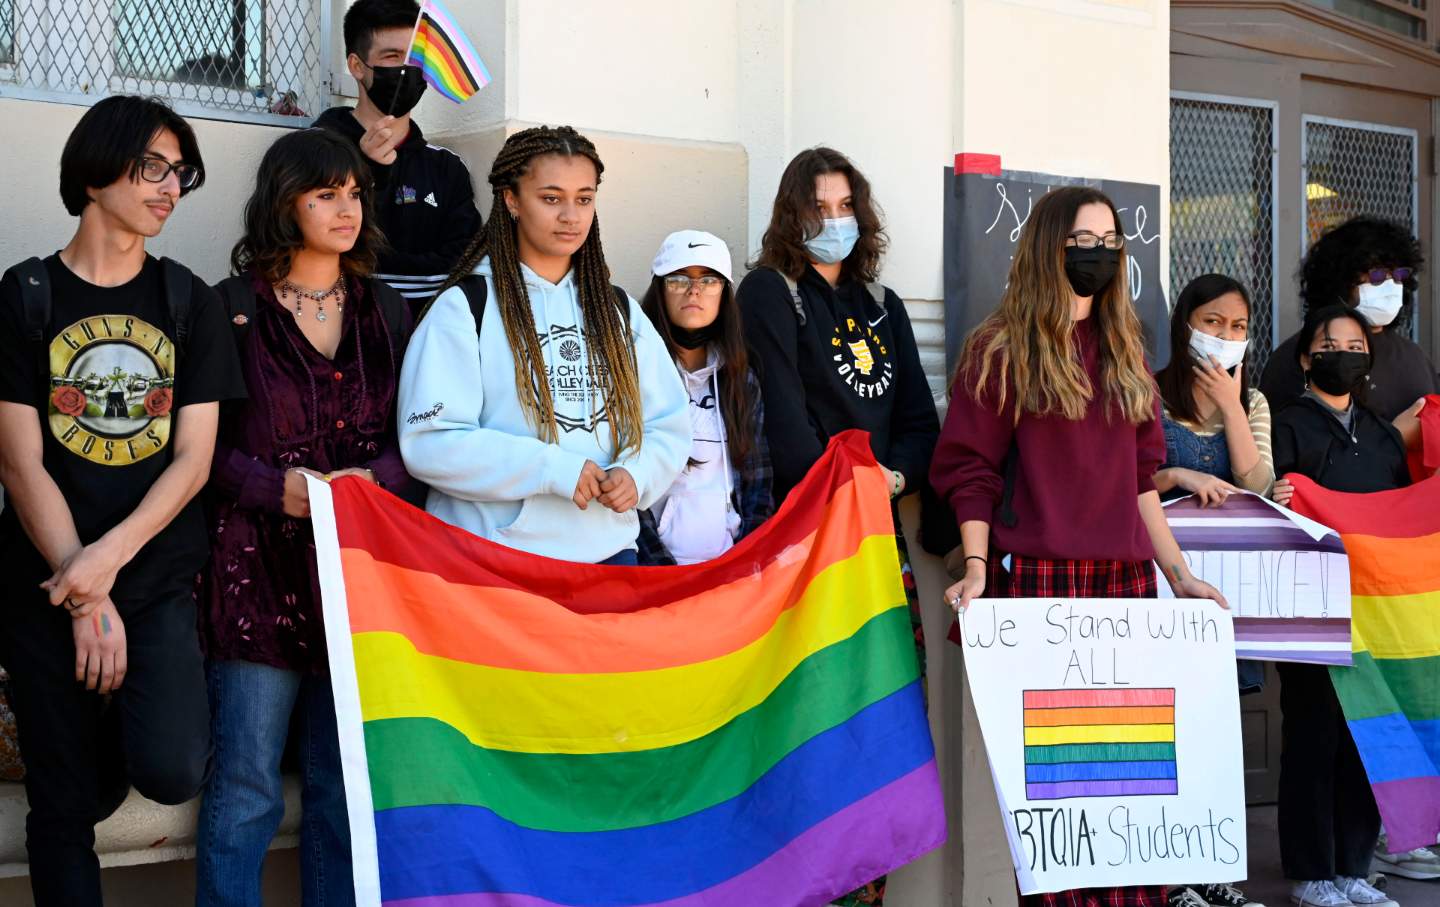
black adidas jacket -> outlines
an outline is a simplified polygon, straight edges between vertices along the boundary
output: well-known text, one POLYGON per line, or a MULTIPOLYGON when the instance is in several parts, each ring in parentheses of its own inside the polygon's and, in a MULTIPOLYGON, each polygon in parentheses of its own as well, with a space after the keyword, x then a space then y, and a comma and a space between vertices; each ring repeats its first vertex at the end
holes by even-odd
MULTIPOLYGON (((470 172, 462 159, 450 150, 427 143, 418 124, 411 120, 409 136, 398 146, 396 162, 385 166, 369 160, 376 187, 376 205, 379 223, 391 248, 380 259, 377 275, 417 306, 429 300, 448 275, 483 221, 476 207, 470 172)), ((333 107, 319 116, 314 125, 335 130, 358 144, 365 131, 349 107, 333 107)))

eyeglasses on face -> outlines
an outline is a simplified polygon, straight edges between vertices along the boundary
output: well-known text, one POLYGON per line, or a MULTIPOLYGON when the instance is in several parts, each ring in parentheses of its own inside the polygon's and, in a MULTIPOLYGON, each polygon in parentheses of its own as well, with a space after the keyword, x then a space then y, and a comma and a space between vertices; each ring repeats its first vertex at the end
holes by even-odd
POLYGON ((706 295, 718 293, 725 284, 724 278, 713 275, 707 275, 696 279, 683 275, 669 275, 664 280, 664 286, 668 293, 685 294, 689 292, 693 285, 698 287, 701 293, 706 295))
POLYGON ((182 190, 193 188, 199 180, 200 169, 193 165, 181 162, 173 164, 166 160, 155 157, 142 157, 139 162, 140 175, 146 181, 152 183, 162 183, 174 171, 182 190))
POLYGON ((1391 268, 1372 268, 1363 274, 1360 283, 1367 282, 1373 286, 1378 286, 1393 278, 1398 283, 1403 283, 1414 274, 1414 269, 1406 267, 1391 268))
POLYGON ((1112 251, 1117 251, 1124 248, 1125 242, 1124 236, 1114 231, 1106 233, 1102 236, 1089 231, 1077 231, 1067 235, 1065 245, 1087 250, 1103 247, 1112 251))

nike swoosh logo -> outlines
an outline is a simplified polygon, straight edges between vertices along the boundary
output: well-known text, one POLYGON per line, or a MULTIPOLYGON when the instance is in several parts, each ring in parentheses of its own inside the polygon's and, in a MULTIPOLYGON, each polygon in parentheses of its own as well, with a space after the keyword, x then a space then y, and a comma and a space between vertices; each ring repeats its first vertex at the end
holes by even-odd
POLYGON ((870 327, 873 328, 883 321, 884 321, 888 314, 888 312, 884 312, 886 313, 882 313, 880 317, 872 321, 868 322, 870 327))
POLYGON ((708 247, 709 243, 688 243, 688 248, 708 247))

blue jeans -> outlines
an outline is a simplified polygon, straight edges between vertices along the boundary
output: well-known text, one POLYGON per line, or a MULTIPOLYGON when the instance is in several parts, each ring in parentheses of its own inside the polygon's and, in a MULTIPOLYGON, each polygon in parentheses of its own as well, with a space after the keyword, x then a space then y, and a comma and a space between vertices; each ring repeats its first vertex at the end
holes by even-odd
POLYGON ((300 842, 302 901, 305 907, 347 907, 354 904, 350 838, 330 680, 245 661, 222 661, 207 666, 215 748, 214 772, 205 791, 197 832, 197 907, 261 907, 261 872, 266 852, 283 818, 284 804, 280 765, 294 713, 302 784, 302 820, 300 842))

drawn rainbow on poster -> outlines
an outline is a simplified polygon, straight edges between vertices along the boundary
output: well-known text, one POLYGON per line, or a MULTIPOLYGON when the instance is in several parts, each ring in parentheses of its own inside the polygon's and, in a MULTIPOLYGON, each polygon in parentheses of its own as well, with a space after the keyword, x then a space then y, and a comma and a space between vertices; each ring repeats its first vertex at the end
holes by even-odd
POLYGON ((1027 690, 1023 692, 1026 794, 1029 801, 1086 797, 1165 795, 1178 793, 1175 746, 1175 690, 1171 688, 1139 689, 1027 690))

